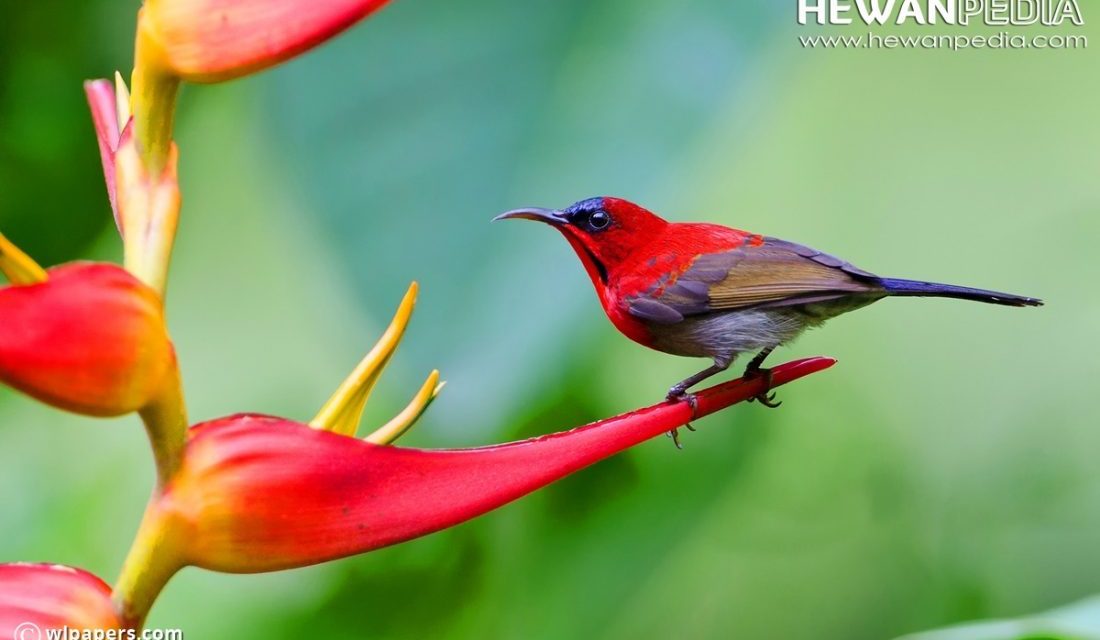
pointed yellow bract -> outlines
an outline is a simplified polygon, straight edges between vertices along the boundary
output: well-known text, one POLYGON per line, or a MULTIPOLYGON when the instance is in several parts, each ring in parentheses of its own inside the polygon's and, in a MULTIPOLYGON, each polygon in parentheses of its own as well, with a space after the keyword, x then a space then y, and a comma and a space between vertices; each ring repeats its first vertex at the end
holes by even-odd
POLYGON ((414 308, 418 289, 417 283, 413 281, 404 297, 391 323, 381 338, 322 408, 309 425, 315 428, 349 436, 354 436, 370 393, 401 340, 414 308))
POLYGON ((130 94, 125 81, 120 73, 117 70, 114 75, 115 87, 116 107, 118 128, 121 132, 126 126, 131 117, 130 100, 130 94))
POLYGON ((391 420, 363 439, 369 442, 382 445, 391 444, 410 429, 433 401, 446 383, 440 382, 438 370, 433 370, 422 387, 407 406, 391 420))
POLYGON ((19 285, 33 284, 46 281, 48 277, 46 271, 25 253, 9 241, 4 235, 0 232, 0 270, 12 284, 19 285))

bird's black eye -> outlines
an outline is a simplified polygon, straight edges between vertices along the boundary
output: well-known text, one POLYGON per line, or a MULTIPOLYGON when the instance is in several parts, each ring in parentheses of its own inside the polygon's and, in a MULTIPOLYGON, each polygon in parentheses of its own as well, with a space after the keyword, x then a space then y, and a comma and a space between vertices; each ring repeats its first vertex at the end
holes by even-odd
POLYGON ((609 214, 602 210, 595 210, 589 217, 587 221, 587 226, 594 231, 599 231, 608 227, 611 222, 611 218, 609 214))

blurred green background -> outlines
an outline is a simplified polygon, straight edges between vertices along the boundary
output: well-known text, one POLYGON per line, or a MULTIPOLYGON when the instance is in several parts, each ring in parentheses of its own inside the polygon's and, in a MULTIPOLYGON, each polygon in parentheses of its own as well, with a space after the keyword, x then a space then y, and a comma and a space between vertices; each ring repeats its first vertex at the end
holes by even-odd
MULTIPOLYGON (((1043 310, 1018 310, 937 300, 888 300, 808 334, 774 360, 824 353, 839 358, 838 367, 781 390, 782 410, 742 405, 700 422, 679 453, 664 439, 653 441, 466 525, 365 556, 281 574, 229 576, 188 569, 173 580, 154 609, 150 627, 181 627, 189 638, 886 638, 974 619, 1020 617, 1100 593, 1100 342, 1097 338, 1100 220, 1100 15, 1084 14, 1094 48, 1082 51, 804 50, 797 43, 793 2, 747 1, 481 0, 400 0, 318 51, 275 70, 227 85, 186 88, 178 113, 184 205, 168 308, 193 421, 245 410, 308 419, 377 337, 411 279, 422 283, 418 315, 368 409, 365 426, 380 423, 403 405, 431 368, 439 367, 449 385, 405 445, 452 446, 491 443, 566 428, 659 400, 669 385, 705 364, 648 351, 619 336, 603 316, 580 266, 561 237, 536 225, 487 223, 496 212, 522 205, 560 206, 597 193, 626 196, 674 219, 720 222, 807 243, 880 273, 1003 289, 1048 299, 1043 310)), ((120 256, 80 82, 130 65, 135 1, 9 2, 0 37, 0 229, 44 263, 120 256)), ((136 418, 97 421, 56 412, 0 387, 0 559, 68 562, 114 580, 151 487, 152 463, 136 418)), ((1023 637, 1003 626, 967 638, 1023 637)))

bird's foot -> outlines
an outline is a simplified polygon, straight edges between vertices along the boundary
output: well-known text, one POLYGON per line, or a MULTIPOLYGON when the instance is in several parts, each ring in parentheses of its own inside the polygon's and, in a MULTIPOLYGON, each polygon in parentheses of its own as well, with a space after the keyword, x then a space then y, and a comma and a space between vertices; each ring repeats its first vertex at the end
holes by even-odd
POLYGON ((750 368, 744 371, 743 379, 748 380, 752 380, 756 378, 763 378, 766 390, 747 400, 750 402, 757 401, 762 405, 769 408, 778 408, 782 403, 782 401, 776 401, 776 392, 769 392, 772 382, 772 370, 764 368, 750 368))
MULTIPOLYGON (((672 439, 675 447, 679 450, 683 449, 682 445, 679 439, 678 429, 674 429, 669 431, 666 435, 672 439)), ((685 423, 684 427, 690 431, 695 433, 696 429, 689 423, 685 423)))
POLYGON ((770 408, 776 408, 782 405, 782 401, 777 401, 775 392, 766 394, 762 393, 749 400, 750 402, 754 400, 759 402, 763 406, 770 408))
MULTIPOLYGON (((692 418, 694 417, 697 409, 697 400, 694 394, 687 393, 685 389, 678 385, 671 388, 666 397, 666 401, 675 402, 683 400, 687 401, 691 409, 692 418)), ((672 440, 677 449, 683 449, 679 439, 678 429, 674 429, 666 433, 672 440)), ((695 429, 690 423, 685 423, 683 426, 694 433, 695 429)))
POLYGON ((677 402, 683 400, 687 401, 691 409, 693 419, 697 410, 697 399, 695 395, 687 392, 686 388, 677 385, 672 387, 666 396, 666 400, 670 402, 677 402))

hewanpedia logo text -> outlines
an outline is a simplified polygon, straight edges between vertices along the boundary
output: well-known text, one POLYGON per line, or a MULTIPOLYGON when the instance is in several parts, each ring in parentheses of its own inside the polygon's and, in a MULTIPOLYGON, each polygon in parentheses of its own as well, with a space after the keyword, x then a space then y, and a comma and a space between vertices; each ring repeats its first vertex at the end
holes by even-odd
POLYGON ((797 0, 797 19, 799 24, 805 25, 812 21, 820 25, 846 25, 860 19, 865 25, 906 24, 931 25, 941 24, 966 26, 972 24, 981 24, 993 26, 1027 26, 1032 25, 1055 26, 1066 24, 1080 26, 1084 24, 1078 0, 797 0))

